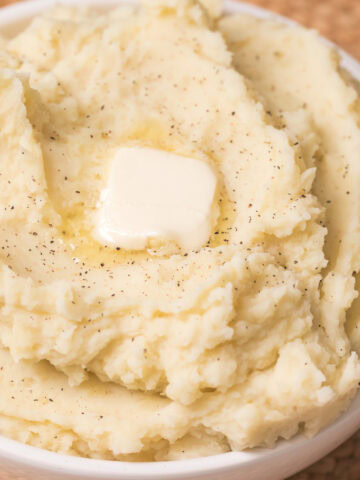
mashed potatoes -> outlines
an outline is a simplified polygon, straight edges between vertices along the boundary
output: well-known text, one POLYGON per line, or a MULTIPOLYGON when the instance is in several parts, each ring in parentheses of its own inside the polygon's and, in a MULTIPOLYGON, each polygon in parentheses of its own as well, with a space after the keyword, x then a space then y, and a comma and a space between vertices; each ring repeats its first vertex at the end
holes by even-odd
POLYGON ((35 19, 19 36, 3 42, 0 60, 1 187, 0 192, 0 302, 0 432, 18 440, 59 452, 99 458, 125 460, 172 460, 274 444, 278 438, 290 438, 301 429, 310 437, 340 414, 354 397, 360 377, 358 315, 354 274, 360 269, 360 161, 359 101, 355 90, 340 70, 337 55, 312 32, 246 16, 216 19, 219 12, 217 2, 204 2, 208 11, 195 1, 144 1, 141 8, 124 6, 106 15, 82 9, 56 8, 35 19), (212 167, 218 177, 217 223, 206 243, 197 251, 157 245, 138 251, 99 244, 91 235, 114 152, 121 147, 136 147, 157 149, 198 159, 212 167))

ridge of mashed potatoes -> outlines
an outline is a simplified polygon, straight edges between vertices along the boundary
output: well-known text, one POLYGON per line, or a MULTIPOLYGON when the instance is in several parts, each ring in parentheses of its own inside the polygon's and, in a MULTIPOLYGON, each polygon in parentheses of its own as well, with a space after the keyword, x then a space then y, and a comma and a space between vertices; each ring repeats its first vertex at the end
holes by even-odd
POLYGON ((139 461, 187 458, 274 444, 278 438, 290 438, 301 429, 311 437, 346 409, 355 394, 360 377, 358 326, 355 275, 359 268, 359 104, 356 92, 341 73, 336 55, 315 33, 241 15, 221 19, 219 1, 202 2, 208 10, 195 1, 144 1, 141 8, 123 6, 102 16, 88 9, 59 7, 44 13, 13 39, 3 42, 0 60, 1 189, 0 194, 0 345, 0 432, 15 439, 55 451, 97 458, 139 461), (113 154, 120 145, 158 148, 204 160, 214 168, 220 181, 218 224, 205 247, 188 253, 164 248, 135 252, 100 246, 90 237, 97 206, 113 154))

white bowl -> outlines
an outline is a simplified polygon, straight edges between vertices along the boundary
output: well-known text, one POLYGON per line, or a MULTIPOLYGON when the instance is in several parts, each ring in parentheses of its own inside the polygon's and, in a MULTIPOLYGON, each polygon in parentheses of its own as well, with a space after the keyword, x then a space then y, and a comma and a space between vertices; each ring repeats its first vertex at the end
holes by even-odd
MULTIPOLYGON (((255 449, 244 452, 234 452, 203 458, 168 462, 144 463, 119 462, 88 459, 67 456, 32 447, 0 436, 0 471, 8 474, 9 478, 25 480, 61 480, 170 480, 198 479, 215 480, 278 480, 283 479, 307 467, 334 449, 360 428, 360 395, 359 393, 348 411, 314 438, 310 440, 299 435, 291 440, 279 442, 274 449, 255 449)), ((58 2, 57 0, 34 0, 0 9, 0 33, 11 35, 22 29, 32 17, 58 2)), ((296 23, 262 9, 236 1, 229 0, 225 2, 227 13, 246 12, 262 18, 273 18, 292 25, 296 23)), ((59 0, 64 4, 75 4, 84 3, 101 9, 105 9, 119 4, 121 0, 59 0)), ((356 78, 360 80, 360 64, 340 49, 344 66, 356 78)))

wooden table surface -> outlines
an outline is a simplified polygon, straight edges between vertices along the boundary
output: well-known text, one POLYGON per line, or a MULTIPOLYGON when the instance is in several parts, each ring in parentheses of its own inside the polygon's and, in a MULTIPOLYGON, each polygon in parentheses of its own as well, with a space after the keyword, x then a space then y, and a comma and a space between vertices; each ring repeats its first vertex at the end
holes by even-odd
MULTIPOLYGON (((332 40, 343 48, 349 53, 360 60, 360 0, 246 0, 250 3, 269 9, 293 19, 309 27, 317 29, 323 35, 332 40)), ((294 476, 291 480, 360 480, 360 431, 343 445, 326 457, 306 470, 294 476)), ((0 7, 15 2, 20 0, 0 0, 0 7)), ((6 476, 1 474, 0 466, 0 480, 7 480, 6 476)))

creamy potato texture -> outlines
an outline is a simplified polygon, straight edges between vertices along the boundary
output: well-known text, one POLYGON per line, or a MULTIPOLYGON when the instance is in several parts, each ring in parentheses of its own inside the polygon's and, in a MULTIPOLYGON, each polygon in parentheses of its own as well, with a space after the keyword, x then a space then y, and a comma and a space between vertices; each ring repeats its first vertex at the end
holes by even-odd
POLYGON ((272 446, 280 438, 288 439, 300 430, 311 437, 348 407, 360 381, 357 288, 354 280, 360 265, 359 219, 360 152, 359 101, 351 82, 339 67, 338 55, 312 32, 246 16, 219 17, 219 2, 161 1, 144 1, 141 7, 123 6, 102 16, 92 10, 58 7, 41 15, 13 39, 3 40, 0 61, 1 188, 0 193, 0 304, 0 432, 15 439, 58 452, 98 458, 124 460, 169 460, 194 457, 259 446, 272 446), (177 245, 151 245, 137 252, 98 243, 92 235, 100 198, 118 148, 133 146, 158 149, 206 162, 218 176, 217 223, 208 239, 198 250, 185 252, 177 245))

